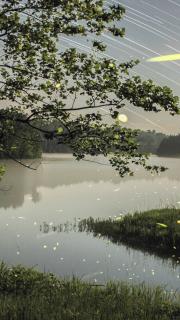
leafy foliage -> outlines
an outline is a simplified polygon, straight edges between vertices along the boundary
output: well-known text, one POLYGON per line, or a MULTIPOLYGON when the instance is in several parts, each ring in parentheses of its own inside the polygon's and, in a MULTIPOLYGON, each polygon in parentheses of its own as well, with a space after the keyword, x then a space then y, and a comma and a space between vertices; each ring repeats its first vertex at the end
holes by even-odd
POLYGON ((5 169, 3 165, 0 165, 0 180, 3 175, 5 171, 5 169))
POLYGON ((11 129, 10 128, 2 138, 1 140, 3 147, 1 151, 0 152, 0 158, 22 159, 28 159, 37 158, 41 157, 42 149, 41 145, 42 145, 41 137, 39 133, 29 128, 24 124, 20 122, 21 123, 13 123, 11 129))
POLYGON ((102 154, 109 157, 109 160, 122 177, 126 174, 133 174, 130 168, 131 162, 143 166, 148 170, 163 170, 163 168, 153 167, 146 165, 147 156, 139 152, 135 138, 139 132, 122 127, 117 121, 118 114, 127 102, 148 111, 158 112, 162 110, 168 111, 172 115, 179 113, 178 99, 169 88, 155 85, 151 80, 143 81, 138 77, 131 77, 131 70, 139 61, 131 61, 124 63, 120 63, 102 54, 107 47, 98 38, 103 33, 110 33, 115 37, 123 37, 125 28, 118 28, 117 22, 122 19, 125 9, 120 5, 110 5, 107 9, 103 0, 73 0, 69 1, 59 0, 35 0, 3 0, 0 11, 0 40, 2 44, 2 54, 0 68, 0 100, 9 100, 9 109, 0 109, 0 140, 1 148, 5 148, 3 142, 16 124, 22 123, 28 127, 43 133, 50 140, 56 139, 58 143, 67 144, 72 148, 76 159, 80 160, 88 154, 92 155, 102 154), (83 54, 73 47, 63 51, 61 45, 62 36, 82 36, 92 40, 92 52, 83 54), (48 131, 38 124, 42 121, 52 121, 55 119, 59 121, 59 129, 48 131), (101 110, 106 107, 112 120, 111 124, 105 124, 101 110))

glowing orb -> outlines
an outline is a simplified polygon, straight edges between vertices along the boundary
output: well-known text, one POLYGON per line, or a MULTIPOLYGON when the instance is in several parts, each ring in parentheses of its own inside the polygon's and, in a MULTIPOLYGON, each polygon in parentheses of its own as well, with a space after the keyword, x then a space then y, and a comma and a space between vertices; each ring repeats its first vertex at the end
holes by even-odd
POLYGON ((171 55, 164 55, 148 59, 147 61, 152 62, 160 62, 171 61, 180 60, 180 54, 173 54, 171 55))
POLYGON ((61 87, 61 83, 56 83, 55 88, 58 89, 61 87))
POLYGON ((119 114, 117 118, 118 121, 125 123, 128 121, 128 117, 124 114, 119 114))

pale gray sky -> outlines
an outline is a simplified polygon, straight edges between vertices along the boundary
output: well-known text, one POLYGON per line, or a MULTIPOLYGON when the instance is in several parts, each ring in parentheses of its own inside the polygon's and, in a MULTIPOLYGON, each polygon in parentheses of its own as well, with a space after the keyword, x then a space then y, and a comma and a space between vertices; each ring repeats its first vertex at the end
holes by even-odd
MULTIPOLYGON (((126 61, 133 58, 137 58, 142 62, 133 70, 144 79, 152 78, 157 84, 171 87, 176 95, 180 96, 180 61, 173 62, 153 63, 147 62, 147 59, 160 55, 180 53, 180 0, 173 1, 171 0, 130 0, 108 0, 106 4, 122 4, 126 9, 126 14, 120 25, 126 27, 126 35, 124 39, 119 38, 115 39, 109 35, 105 35, 101 38, 108 44, 108 50, 107 54, 120 61, 126 61)), ((162 113, 156 114, 144 112, 140 109, 131 106, 126 113, 129 118, 129 125, 133 127, 138 127, 144 129, 152 129, 169 133, 180 133, 180 116, 173 117, 166 113, 162 113)), ((68 39, 65 36, 60 43, 67 47, 74 46, 81 50, 88 51, 89 42, 84 38, 68 39)))

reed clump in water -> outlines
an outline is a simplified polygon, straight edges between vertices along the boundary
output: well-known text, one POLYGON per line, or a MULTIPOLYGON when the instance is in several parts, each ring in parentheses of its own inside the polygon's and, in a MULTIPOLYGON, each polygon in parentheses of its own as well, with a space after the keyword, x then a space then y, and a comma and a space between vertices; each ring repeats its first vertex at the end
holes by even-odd
POLYGON ((158 254, 163 253, 168 256, 172 256, 177 259, 180 257, 180 209, 171 208, 161 209, 152 210, 144 212, 137 213, 120 216, 115 219, 97 219, 95 220, 92 218, 82 220, 79 224, 79 230, 82 231, 92 232, 96 236, 104 236, 117 243, 124 243, 138 249, 144 249, 158 254))

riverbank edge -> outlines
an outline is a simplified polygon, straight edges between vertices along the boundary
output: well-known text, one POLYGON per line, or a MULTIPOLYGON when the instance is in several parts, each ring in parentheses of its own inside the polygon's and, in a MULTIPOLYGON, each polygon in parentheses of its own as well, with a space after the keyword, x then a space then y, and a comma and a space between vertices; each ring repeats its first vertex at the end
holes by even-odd
POLYGON ((74 278, 70 280, 58 278, 52 274, 48 274, 37 271, 32 268, 25 268, 21 266, 12 267, 8 267, 2 262, 0 268, 0 319, 17 320, 31 320, 41 319, 56 320, 54 319, 68 320, 72 319, 85 320, 99 319, 107 320, 111 319, 116 320, 126 319, 131 320, 160 320, 179 319, 180 313, 180 296, 176 294, 176 297, 159 287, 154 288, 146 287, 144 284, 140 285, 131 285, 124 282, 118 282, 116 283, 110 282, 103 286, 83 282, 74 278))
POLYGON ((180 209, 172 208, 166 208, 162 209, 156 209, 143 212, 136 212, 133 214, 121 215, 115 219, 110 218, 108 219, 93 219, 92 217, 80 221, 79 226, 79 231, 83 231, 92 232, 94 236, 105 237, 115 243, 120 243, 125 244, 135 249, 137 249, 161 256, 165 258, 172 258, 175 262, 180 263, 180 209))

